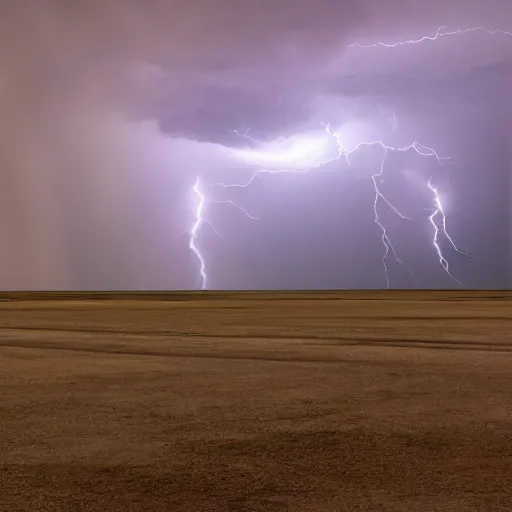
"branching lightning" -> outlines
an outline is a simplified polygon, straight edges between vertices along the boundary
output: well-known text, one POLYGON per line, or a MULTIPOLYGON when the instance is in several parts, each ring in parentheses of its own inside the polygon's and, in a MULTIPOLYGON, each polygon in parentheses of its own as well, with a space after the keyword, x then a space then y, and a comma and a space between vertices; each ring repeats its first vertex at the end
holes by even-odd
POLYGON ((427 186, 433 194, 434 200, 434 212, 429 216, 429 220, 433 227, 434 232, 433 239, 433 246, 435 247, 439 262, 451 278, 460 283, 451 273, 448 262, 444 256, 440 247, 439 236, 442 235, 450 244, 456 252, 468 258, 469 257, 465 252, 460 251, 449 234, 446 228, 446 218, 439 192, 432 184, 432 177, 428 181, 427 186))
POLYGON ((382 223, 379 217, 378 208, 379 199, 384 201, 391 209, 395 213, 402 219, 406 219, 383 195, 379 189, 378 180, 383 178, 384 167, 388 154, 388 150, 386 149, 382 159, 380 169, 378 173, 372 175, 371 177, 375 192, 373 204, 374 222, 379 228, 381 232, 381 238, 384 249, 384 253, 382 257, 382 261, 386 282, 386 288, 390 288, 390 282, 387 261, 390 252, 393 254, 395 261, 401 265, 410 273, 403 261, 399 258, 395 249, 388 235, 385 227, 382 223))
POLYGON ((481 32, 491 36, 501 35, 504 36, 512 36, 512 32, 510 32, 498 29, 489 29, 483 26, 472 27, 468 28, 449 31, 446 26, 440 26, 433 35, 427 35, 420 38, 387 43, 382 41, 369 44, 353 43, 349 45, 349 48, 354 48, 367 49, 380 47, 387 48, 396 48, 402 46, 418 44, 426 42, 434 42, 444 37, 457 36, 470 33, 481 32))
MULTIPOLYGON (((194 253, 199 263, 199 272, 201 280, 201 289, 206 291, 208 279, 206 272, 206 264, 205 259, 198 246, 198 238, 201 227, 206 223, 210 226, 217 236, 223 238, 210 220, 205 219, 205 212, 207 201, 206 197, 202 189, 202 183, 199 177, 196 180, 192 189, 196 199, 196 205, 194 211, 195 220, 190 233, 189 246, 190 250, 194 253)), ((249 219, 258 221, 258 217, 250 215, 247 211, 232 200, 209 200, 209 202, 216 204, 228 204, 234 207, 245 215, 249 219)))
MULTIPOLYGON (((412 219, 400 212, 382 192, 380 186, 384 178, 384 171, 389 155, 394 152, 414 152, 423 158, 434 158, 439 166, 452 159, 451 157, 440 157, 437 151, 416 141, 406 146, 395 147, 387 144, 382 140, 362 142, 352 147, 344 145, 341 131, 332 130, 328 124, 323 124, 324 137, 304 135, 297 137, 291 147, 285 147, 276 140, 272 146, 261 144, 260 150, 244 149, 232 149, 233 158, 241 162, 246 169, 255 168, 248 178, 240 183, 211 183, 208 188, 221 187, 225 189, 249 187, 259 176, 289 173, 295 174, 311 172, 335 160, 343 159, 349 167, 353 164, 350 157, 371 147, 379 147, 382 151, 382 157, 377 172, 370 176, 374 192, 373 209, 373 220, 379 230, 383 248, 382 264, 384 269, 386 288, 391 287, 387 261, 391 257, 413 277, 397 252, 379 215, 379 205, 383 204, 404 221, 412 221, 412 219), (327 154, 329 140, 334 140, 337 153, 333 156, 327 154)), ((448 261, 441 247, 441 238, 445 239, 456 253, 470 257, 459 249, 447 230, 445 213, 438 188, 434 187, 430 178, 426 186, 432 195, 433 206, 431 214, 428 218, 433 230, 431 243, 440 265, 449 277, 459 283, 450 269, 448 261)), ((404 46, 436 41, 442 38, 478 32, 482 32, 491 36, 512 36, 512 32, 497 29, 493 30, 480 26, 449 31, 446 26, 440 26, 433 35, 426 35, 420 38, 389 43, 382 41, 369 44, 352 43, 348 48, 371 49, 381 47, 390 49, 404 46)), ((208 281, 205 260, 197 246, 198 234, 203 223, 208 222, 204 217, 205 211, 206 197, 201 188, 201 183, 198 178, 192 190, 198 200, 195 212, 195 222, 191 229, 189 246, 196 256, 200 264, 201 288, 206 290, 208 281)), ((231 200, 214 201, 210 199, 212 203, 233 205, 253 221, 257 219, 231 200)), ((237 132, 240 136, 247 138, 251 143, 258 144, 257 140, 249 136, 247 131, 243 133, 237 132)), ((396 116, 393 112, 393 124, 396 125, 396 116)))

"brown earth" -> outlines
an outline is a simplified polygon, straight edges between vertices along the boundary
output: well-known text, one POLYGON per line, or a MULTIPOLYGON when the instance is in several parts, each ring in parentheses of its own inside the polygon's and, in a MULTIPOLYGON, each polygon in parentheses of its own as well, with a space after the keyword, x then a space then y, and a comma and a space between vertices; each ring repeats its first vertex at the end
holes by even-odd
POLYGON ((153 294, 80 294, 56 295, 6 294, 0 298, 0 511, 135 511, 266 511, 483 511, 512 511, 512 293, 426 292, 353 293, 153 294))

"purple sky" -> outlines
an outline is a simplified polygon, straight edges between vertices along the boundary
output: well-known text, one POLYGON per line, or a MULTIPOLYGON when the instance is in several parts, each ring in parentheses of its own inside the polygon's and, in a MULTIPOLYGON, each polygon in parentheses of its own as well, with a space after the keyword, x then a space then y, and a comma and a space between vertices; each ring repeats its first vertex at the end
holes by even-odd
MULTIPOLYGON (((333 0, 146 0, 142 2, 126 0, 11 0, 0 5, 0 129, 1 289, 167 289, 200 287, 197 259, 188 247, 196 202, 191 189, 198 175, 204 183, 244 181, 251 173, 231 156, 249 142, 234 131, 247 131, 261 143, 320 130, 322 121, 346 128, 347 136, 361 143, 363 135, 389 134, 388 144, 407 145, 415 139, 459 159, 445 166, 413 154, 390 155, 381 189, 388 199, 414 219, 404 222, 381 206, 379 211, 399 254, 414 275, 414 279, 390 259, 389 272, 391 287, 452 287, 457 284, 443 271, 432 244, 427 179, 431 176, 442 193, 450 234, 462 250, 471 252, 472 262, 442 245, 453 272, 465 287, 505 287, 511 254, 511 144, 512 36, 474 32, 396 48, 356 48, 350 44, 413 39, 434 34, 441 24, 452 30, 480 26, 512 32, 512 3, 508 0, 429 0, 358 0, 341 2, 333 0), (395 132, 390 132, 392 113, 396 114, 395 132)), ((379 156, 370 151, 360 155, 349 168, 342 158, 308 174, 262 175, 248 189, 208 189, 206 217, 197 241, 206 262, 210 288, 381 288, 386 285, 381 261, 383 250, 379 230, 373 221, 372 174, 378 170, 379 156), (213 204, 211 200, 232 200, 260 220, 250 220, 231 204, 213 204)))

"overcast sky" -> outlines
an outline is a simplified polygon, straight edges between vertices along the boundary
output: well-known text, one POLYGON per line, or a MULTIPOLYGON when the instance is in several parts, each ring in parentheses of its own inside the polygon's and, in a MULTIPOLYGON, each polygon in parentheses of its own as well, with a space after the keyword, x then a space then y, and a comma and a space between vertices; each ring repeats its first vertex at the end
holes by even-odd
POLYGON ((384 250, 378 226, 373 222, 374 193, 371 175, 378 171, 381 154, 369 152, 359 155, 349 168, 343 158, 305 174, 261 175, 248 188, 224 189, 209 184, 242 182, 251 175, 247 166, 233 164, 233 151, 250 145, 253 149, 280 137, 295 137, 322 129, 321 122, 330 123, 356 142, 386 135, 388 144, 407 145, 416 139, 446 155, 458 157, 444 166, 410 153, 389 156, 381 190, 413 220, 404 222, 380 202, 379 213, 409 273, 390 259, 389 274, 391 287, 456 287, 438 261, 428 220, 433 204, 425 185, 430 176, 441 191, 449 232, 462 250, 471 253, 472 261, 441 244, 454 276, 466 287, 504 287, 510 252, 510 111, 512 35, 474 32, 393 48, 359 48, 353 44, 390 43, 434 34, 441 24, 452 30, 480 26, 512 32, 512 3, 507 0, 420 0, 243 0, 75 0, 5 0, 0 5, 0 179, 0 243, 0 289, 150 289, 195 288, 200 286, 198 260, 188 246, 197 200, 191 189, 199 176, 206 195, 205 219, 196 240, 206 262, 210 288, 380 288, 386 286, 381 259, 384 250), (251 220, 232 204, 217 201, 234 201, 259 220, 251 220), (241 135, 247 131, 258 143, 241 135))

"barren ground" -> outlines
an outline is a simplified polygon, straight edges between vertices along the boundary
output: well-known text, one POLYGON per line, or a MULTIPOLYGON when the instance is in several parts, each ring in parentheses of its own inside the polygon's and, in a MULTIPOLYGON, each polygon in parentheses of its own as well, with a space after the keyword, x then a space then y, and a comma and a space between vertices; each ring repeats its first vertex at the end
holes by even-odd
POLYGON ((512 293, 430 292, 331 294, 327 293, 163 294, 3 295, 0 305, 0 510, 12 512, 131 511, 199 512, 208 511, 407 511, 512 511, 512 293))

